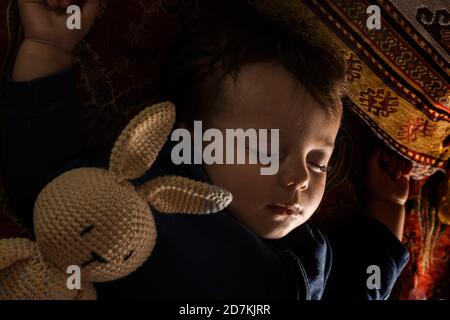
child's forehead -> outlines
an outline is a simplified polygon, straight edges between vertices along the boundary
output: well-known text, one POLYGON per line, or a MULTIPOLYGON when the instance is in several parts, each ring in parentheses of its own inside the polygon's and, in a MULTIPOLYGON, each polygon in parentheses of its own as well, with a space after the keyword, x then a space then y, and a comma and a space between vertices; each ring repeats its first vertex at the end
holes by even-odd
POLYGON ((242 69, 235 82, 231 77, 226 79, 222 104, 220 114, 212 124, 218 124, 219 128, 265 129, 279 129, 280 138, 282 141, 296 143, 303 139, 310 141, 326 140, 332 144, 336 136, 340 122, 340 117, 334 117, 309 94, 299 82, 281 67, 266 65, 254 65, 246 69, 242 69), (320 140, 322 136, 326 137, 320 140))
POLYGON ((258 62, 245 65, 241 68, 234 79, 227 77, 225 84, 225 90, 240 99, 253 100, 267 100, 271 101, 278 100, 294 95, 305 94, 304 89, 297 79, 282 66, 275 62, 258 62))
POLYGON ((230 75, 225 78, 221 86, 222 96, 229 112, 235 111, 241 114, 246 113, 259 113, 272 114, 278 111, 283 111, 289 104, 296 103, 302 104, 314 102, 312 98, 301 83, 293 76, 281 66, 275 63, 263 62, 249 64, 242 67, 234 78, 230 75))
POLYGON ((265 64, 254 64, 240 71, 235 81, 230 77, 224 80, 221 108, 221 112, 225 118, 232 119, 239 122, 247 122, 263 124, 275 124, 293 126, 303 126, 314 118, 320 117, 324 119, 327 118, 326 110, 311 96, 301 83, 281 67, 273 66, 265 64))
POLYGON ((319 112, 301 112, 294 115, 280 112, 273 113, 269 110, 265 109, 255 114, 243 114, 239 115, 235 113, 222 117, 223 121, 213 122, 213 125, 221 129, 231 129, 240 128, 244 130, 251 129, 259 130, 264 129, 278 129, 279 134, 279 138, 281 142, 297 144, 303 140, 308 141, 317 141, 326 146, 332 146, 336 137, 339 126, 339 121, 328 116, 325 110, 319 110, 319 112))

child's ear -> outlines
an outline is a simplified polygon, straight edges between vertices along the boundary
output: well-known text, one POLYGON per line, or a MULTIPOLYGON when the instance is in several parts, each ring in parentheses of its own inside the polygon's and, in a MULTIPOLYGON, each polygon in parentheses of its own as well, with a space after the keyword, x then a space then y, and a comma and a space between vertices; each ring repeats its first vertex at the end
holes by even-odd
POLYGON ((160 212, 165 213, 187 213, 200 214, 213 213, 224 209, 232 200, 232 194, 216 186, 182 177, 176 176, 164 176, 149 181, 137 187, 138 192, 150 205, 160 212))
POLYGON ((19 261, 29 258, 36 253, 36 244, 28 239, 22 238, 12 238, 10 239, 4 239, 0 240, 0 270, 4 269, 19 261))
POLYGON ((122 132, 115 144, 111 153, 109 167, 110 171, 117 177, 128 180, 140 177, 150 168, 153 163, 171 131, 175 120, 175 106, 169 102, 164 102, 145 109, 136 116, 126 127, 122 132))

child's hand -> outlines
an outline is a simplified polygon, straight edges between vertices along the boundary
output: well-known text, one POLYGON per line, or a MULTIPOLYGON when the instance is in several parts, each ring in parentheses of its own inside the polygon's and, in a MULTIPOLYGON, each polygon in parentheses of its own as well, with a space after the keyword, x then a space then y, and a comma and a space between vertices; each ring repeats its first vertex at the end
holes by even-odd
POLYGON ((24 30, 24 35, 25 41, 33 41, 37 43, 47 45, 67 53, 71 53, 78 43, 87 33, 93 24, 99 10, 99 0, 87 0, 83 1, 65 0, 18 0, 18 5, 24 30), (68 30, 66 22, 69 16, 66 12, 67 7, 75 4, 80 5, 81 13, 81 29, 68 30))
POLYGON ((413 164, 386 148, 381 149, 377 147, 373 151, 369 158, 367 166, 366 186, 366 214, 382 223, 401 241, 402 239, 405 216, 405 204, 408 198, 409 192, 409 179, 413 164))
POLYGON ((18 5, 24 30, 24 40, 18 52, 14 68, 12 74, 12 80, 18 82, 27 81, 52 75, 68 68, 73 64, 73 56, 72 52, 78 43, 86 35, 93 24, 96 17, 99 11, 99 0, 86 0, 82 1, 66 0, 18 0, 18 5), (67 21, 70 16, 66 12, 67 7, 73 4, 80 5, 81 13, 81 29, 76 29, 70 30, 67 26, 67 21))
POLYGON ((409 178, 412 168, 412 163, 391 151, 386 148, 381 149, 377 146, 369 158, 368 162, 366 183, 367 195, 369 198, 388 203, 403 205, 406 203, 409 193, 409 178))

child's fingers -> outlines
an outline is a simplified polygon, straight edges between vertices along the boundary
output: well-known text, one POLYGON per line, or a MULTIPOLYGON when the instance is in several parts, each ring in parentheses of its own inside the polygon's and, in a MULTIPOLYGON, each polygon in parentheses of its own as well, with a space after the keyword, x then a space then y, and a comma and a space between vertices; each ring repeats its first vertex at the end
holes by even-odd
POLYGON ((61 0, 60 3, 60 8, 63 9, 67 9, 67 7, 76 2, 69 0, 61 0))
POLYGON ((383 148, 381 153, 381 157, 383 161, 383 162, 388 163, 390 158, 389 154, 386 148, 383 148))
POLYGON ((381 168, 382 166, 380 162, 381 158, 381 150, 379 147, 375 147, 371 152, 370 156, 369 156, 367 165, 368 167, 369 172, 370 172, 375 175, 377 175, 381 172, 381 168))
POLYGON ((77 1, 73 0, 48 0, 46 1, 48 6, 53 9, 60 9, 64 10, 68 7, 73 4, 77 4, 77 1))
POLYGON ((60 9, 66 10, 69 6, 74 5, 78 5, 79 3, 79 1, 73 0, 60 0, 60 4, 59 5, 60 9))
POLYGON ((47 4, 51 9, 55 9, 59 8, 59 0, 47 0, 47 4))
POLYGON ((99 0, 86 0, 82 6, 82 22, 85 28, 90 29, 94 22, 98 14, 100 9, 99 0))
POLYGON ((398 155, 396 155, 397 160, 396 165, 394 171, 394 175, 396 179, 400 179, 402 177, 402 173, 406 164, 406 160, 402 158, 398 155))
POLYGON ((397 164, 398 158, 399 157, 391 156, 390 157, 389 162, 388 162, 386 167, 387 169, 387 171, 391 177, 395 177, 395 172, 397 164))
POLYGON ((404 176, 408 176, 410 175, 412 171, 413 165, 411 161, 406 161, 406 164, 404 168, 403 167, 402 175, 404 176))

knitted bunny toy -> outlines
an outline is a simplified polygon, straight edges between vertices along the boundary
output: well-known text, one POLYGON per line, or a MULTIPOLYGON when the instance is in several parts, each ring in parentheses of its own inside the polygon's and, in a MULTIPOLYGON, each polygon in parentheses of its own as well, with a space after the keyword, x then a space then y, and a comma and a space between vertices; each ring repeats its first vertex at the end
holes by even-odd
POLYGON ((49 183, 38 196, 34 208, 34 222, 36 242, 25 239, 0 239, 0 299, 96 299, 96 293, 92 282, 112 281, 130 274, 142 265, 150 255, 156 240, 156 229, 150 206, 163 213, 213 213, 221 210, 229 204, 232 198, 231 194, 215 186, 177 176, 165 176, 157 178, 135 187, 128 181, 143 175, 151 166, 171 131, 175 118, 175 108, 169 101, 145 109, 130 122, 116 141, 110 157, 109 170, 97 168, 79 168, 66 172, 49 183), (69 289, 67 284, 69 275, 65 272, 69 266, 78 266, 81 271, 81 289, 69 289))

